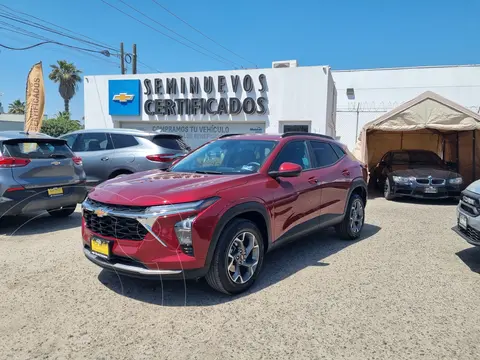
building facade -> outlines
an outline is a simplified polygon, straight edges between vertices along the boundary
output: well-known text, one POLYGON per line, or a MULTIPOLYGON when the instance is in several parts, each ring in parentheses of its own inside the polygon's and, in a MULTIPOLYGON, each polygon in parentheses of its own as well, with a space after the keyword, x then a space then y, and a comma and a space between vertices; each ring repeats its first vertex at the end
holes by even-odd
POLYGON ((337 109, 336 132, 337 138, 351 149, 355 146, 356 140, 364 124, 378 118, 383 114, 427 91, 432 91, 475 112, 479 113, 480 105, 480 65, 466 65, 464 66, 449 66, 356 70, 332 71, 337 90, 337 109))
POLYGON ((24 131, 25 115, 23 114, 16 114, 0 113, 0 131, 11 131, 9 130, 18 131, 24 131))
POLYGON ((114 76, 86 76, 84 83, 85 109, 85 128, 132 128, 150 131, 158 131, 181 134, 190 146, 195 147, 224 134, 231 133, 276 133, 288 131, 309 131, 335 136, 336 120, 336 91, 330 68, 326 66, 300 67, 293 66, 274 68, 227 71, 122 75, 114 76))

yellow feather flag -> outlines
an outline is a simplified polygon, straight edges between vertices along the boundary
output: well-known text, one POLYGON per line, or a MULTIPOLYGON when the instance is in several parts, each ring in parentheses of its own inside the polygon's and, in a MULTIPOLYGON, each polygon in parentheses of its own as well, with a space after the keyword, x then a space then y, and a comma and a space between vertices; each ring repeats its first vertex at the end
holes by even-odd
POLYGON ((40 132, 40 127, 41 129, 44 114, 45 100, 45 94, 42 65, 41 61, 32 67, 28 75, 26 87, 26 100, 25 123, 25 132, 40 132))

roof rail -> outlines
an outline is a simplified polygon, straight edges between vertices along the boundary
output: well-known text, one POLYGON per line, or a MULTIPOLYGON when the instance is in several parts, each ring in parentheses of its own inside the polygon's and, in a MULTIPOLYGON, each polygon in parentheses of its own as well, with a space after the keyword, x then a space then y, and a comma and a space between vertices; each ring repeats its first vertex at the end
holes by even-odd
POLYGON ((296 136, 300 135, 307 136, 312 136, 324 138, 332 140, 334 140, 334 138, 330 136, 316 133, 302 132, 286 132, 282 134, 282 138, 284 138, 290 136, 296 136))
POLYGON ((230 136, 245 135, 243 134, 237 133, 234 133, 230 134, 224 134, 218 137, 218 139, 223 138, 230 137, 230 136))

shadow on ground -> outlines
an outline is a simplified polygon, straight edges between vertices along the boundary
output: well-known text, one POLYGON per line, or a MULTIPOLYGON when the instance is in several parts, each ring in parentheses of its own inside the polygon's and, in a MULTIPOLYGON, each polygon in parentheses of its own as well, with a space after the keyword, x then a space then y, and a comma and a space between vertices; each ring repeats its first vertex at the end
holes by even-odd
POLYGON ((478 273, 480 273, 480 247, 472 247, 463 250, 455 254, 470 268, 471 271, 478 273))
POLYGON ((210 288, 204 279, 197 281, 156 281, 136 279, 121 277, 114 273, 106 270, 101 271, 98 278, 106 287, 119 294, 140 301, 157 305, 168 306, 209 306, 231 301, 261 290, 282 281, 306 267, 315 266, 322 267, 330 264, 322 261, 325 258, 374 235, 381 229, 377 226, 365 224, 361 238, 356 241, 343 241, 338 239, 333 231, 329 229, 315 233, 297 241, 288 244, 271 252, 266 256, 262 272, 253 287, 245 293, 234 297, 218 293, 210 288))
POLYGON ((46 212, 42 212, 34 214, 13 216, 7 216, 0 218, 0 235, 11 236, 17 236, 34 235, 48 233, 55 231, 70 229, 81 226, 81 213, 77 212, 74 213, 68 217, 64 218, 55 218, 51 216, 46 212))

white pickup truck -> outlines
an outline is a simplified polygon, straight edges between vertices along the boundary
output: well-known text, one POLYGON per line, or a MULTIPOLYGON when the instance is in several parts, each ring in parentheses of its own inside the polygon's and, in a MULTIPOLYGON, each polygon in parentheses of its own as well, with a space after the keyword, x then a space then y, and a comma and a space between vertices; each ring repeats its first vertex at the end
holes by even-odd
POLYGON ((456 210, 457 216, 457 225, 453 229, 456 233, 463 237, 466 241, 473 245, 480 246, 480 180, 477 180, 469 185, 461 194, 460 200, 456 210))

